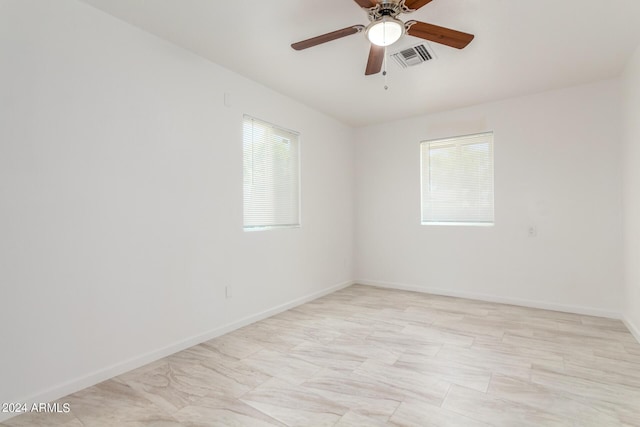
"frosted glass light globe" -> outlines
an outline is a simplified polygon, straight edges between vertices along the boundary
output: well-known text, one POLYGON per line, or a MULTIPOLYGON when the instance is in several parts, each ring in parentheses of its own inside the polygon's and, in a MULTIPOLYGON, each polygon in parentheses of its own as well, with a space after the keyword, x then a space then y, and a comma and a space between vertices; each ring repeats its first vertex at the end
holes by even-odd
POLYGON ((404 26, 402 22, 394 18, 384 17, 380 20, 372 23, 367 30, 367 37, 371 43, 380 46, 388 46, 398 41, 404 32, 404 26))

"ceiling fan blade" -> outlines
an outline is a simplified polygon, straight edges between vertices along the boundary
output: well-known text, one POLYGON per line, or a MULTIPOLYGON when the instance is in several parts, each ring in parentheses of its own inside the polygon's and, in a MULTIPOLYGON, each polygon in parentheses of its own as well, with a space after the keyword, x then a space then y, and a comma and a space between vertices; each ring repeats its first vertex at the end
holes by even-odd
POLYGON ((377 1, 375 0, 354 0, 360 7, 369 9, 370 8, 374 7, 377 5, 377 1))
POLYGON ((371 44, 365 75, 370 75, 379 73, 381 70, 384 58, 385 53, 385 49, 384 47, 371 44))
POLYGON ((291 47, 296 50, 301 50, 305 49, 334 40, 354 34, 361 32, 365 27, 361 25, 355 25, 342 29, 338 30, 318 36, 305 40, 298 42, 292 44, 291 47))
POLYGON ((405 11, 407 12, 411 12, 415 11, 424 6, 432 1, 433 0, 405 0, 404 7, 405 5, 405 11))
POLYGON ((431 24, 417 21, 408 21, 405 25, 409 35, 445 45, 459 49, 466 47, 474 38, 474 35, 431 24))

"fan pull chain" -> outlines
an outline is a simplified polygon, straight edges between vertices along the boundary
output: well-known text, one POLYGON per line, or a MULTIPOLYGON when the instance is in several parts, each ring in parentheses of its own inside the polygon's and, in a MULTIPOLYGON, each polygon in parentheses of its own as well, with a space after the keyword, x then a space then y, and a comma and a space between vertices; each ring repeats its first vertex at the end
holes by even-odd
POLYGON ((383 66, 383 74, 382 72, 384 79, 384 90, 388 90, 387 69, 387 48, 385 45, 384 49, 383 66))

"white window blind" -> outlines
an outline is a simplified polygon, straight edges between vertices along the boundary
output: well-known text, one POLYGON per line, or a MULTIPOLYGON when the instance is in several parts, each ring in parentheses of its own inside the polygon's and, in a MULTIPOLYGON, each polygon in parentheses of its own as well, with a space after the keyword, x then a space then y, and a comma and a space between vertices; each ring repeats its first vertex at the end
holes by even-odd
POLYGON ((299 133, 283 129, 266 122, 245 115, 243 121, 243 152, 244 224, 245 230, 278 227, 298 226, 300 222, 299 215, 299 133))
POLYGON ((494 224, 494 173, 493 150, 493 132, 432 141, 421 142, 422 224, 469 224, 490 225, 494 224))

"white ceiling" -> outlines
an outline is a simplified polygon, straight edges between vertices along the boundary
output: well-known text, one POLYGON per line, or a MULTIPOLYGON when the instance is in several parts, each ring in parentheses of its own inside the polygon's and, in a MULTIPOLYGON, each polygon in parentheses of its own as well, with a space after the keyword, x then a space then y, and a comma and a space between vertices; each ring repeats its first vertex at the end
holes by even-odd
MULTIPOLYGON (((366 15, 353 0, 228 0, 81 0, 108 13, 315 108, 348 124, 358 126, 564 87, 617 76, 640 41, 640 0, 435 0, 415 13, 399 15, 402 20, 415 19, 475 34, 475 40, 463 51, 432 43, 438 60, 403 70, 389 60, 386 92, 383 75, 363 76, 370 44, 361 33, 301 51, 290 49, 291 43, 352 25, 369 23, 366 15)), ((405 35, 398 45, 407 47, 421 40, 405 35)))

